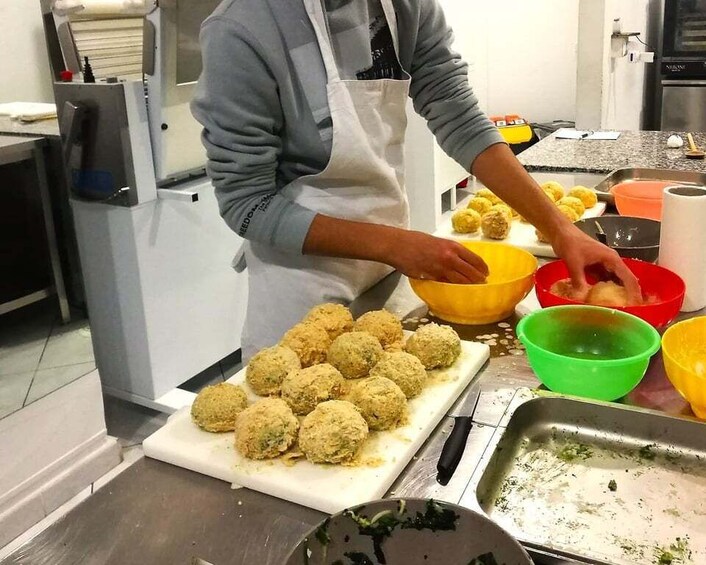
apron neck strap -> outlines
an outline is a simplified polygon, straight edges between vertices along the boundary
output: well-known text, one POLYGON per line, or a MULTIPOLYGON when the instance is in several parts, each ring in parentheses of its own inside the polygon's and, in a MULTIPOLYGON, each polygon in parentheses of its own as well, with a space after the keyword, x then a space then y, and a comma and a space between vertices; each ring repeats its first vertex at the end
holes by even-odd
MULTIPOLYGON (((340 80, 340 77, 334 54, 332 45, 328 31, 328 27, 323 5, 324 0, 303 0, 304 5, 316 35, 329 82, 340 80)), ((394 49, 399 59, 399 41, 396 14, 391 0, 380 0, 391 33, 394 49)))

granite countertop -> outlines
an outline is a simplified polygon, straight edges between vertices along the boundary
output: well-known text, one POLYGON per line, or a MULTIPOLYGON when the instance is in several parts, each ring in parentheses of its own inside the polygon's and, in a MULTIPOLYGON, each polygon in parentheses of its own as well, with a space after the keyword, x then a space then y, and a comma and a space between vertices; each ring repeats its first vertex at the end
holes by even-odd
POLYGON ((13 120, 6 116, 0 116, 0 134, 7 135, 39 136, 46 137, 59 137, 60 133, 57 119, 43 120, 35 122, 24 123, 17 120, 13 120))
MULTIPOLYGON (((564 171, 592 173, 609 173, 619 168, 632 167, 681 170, 706 173, 706 160, 689 160, 684 156, 687 146, 686 134, 681 132, 624 131, 617 140, 578 140, 556 139, 555 133, 519 154, 518 159, 530 172, 549 171, 564 171), (672 133, 676 133, 684 139, 684 149, 668 149, 665 142, 672 133)), ((706 145, 706 132, 694 134, 697 145, 703 149, 706 145)))

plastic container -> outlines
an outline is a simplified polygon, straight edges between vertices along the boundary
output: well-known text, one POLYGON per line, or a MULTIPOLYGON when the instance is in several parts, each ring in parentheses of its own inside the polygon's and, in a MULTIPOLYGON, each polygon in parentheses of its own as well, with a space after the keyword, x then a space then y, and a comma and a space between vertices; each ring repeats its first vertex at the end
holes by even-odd
POLYGON ((529 292, 533 285, 533 275, 537 268, 537 260, 532 254, 507 244, 475 241, 459 242, 483 259, 489 267, 490 274, 486 284, 453 284, 426 280, 410 279, 411 288, 428 306, 432 314, 448 322, 470 325, 478 325, 494 323, 513 315, 516 306, 529 292))
POLYGON ((542 383, 552 391, 599 400, 612 401, 625 396, 641 381, 647 369, 650 357, 660 349, 660 336, 653 327, 636 317, 616 310, 590 306, 562 306, 535 311, 521 320, 517 327, 517 335, 526 348, 530 365, 542 383))
MULTIPOLYGON (((645 296, 656 298, 654 303, 637 306, 631 306, 615 309, 632 314, 658 328, 665 326, 674 320, 679 313, 684 300, 685 290, 684 281, 677 275, 668 269, 649 263, 633 259, 622 259, 628 268, 635 274, 638 279, 645 296)), ((535 275, 536 291, 539 303, 543 308, 562 305, 577 305, 581 303, 558 296, 549 291, 555 282, 569 277, 568 269, 563 261, 556 261, 541 267, 535 275)), ((588 276, 588 282, 592 284, 596 282, 588 276)))
POLYGON ((677 390, 691 405, 693 411, 700 419, 706 419, 706 317, 697 317, 674 325, 665 332, 662 339, 663 356, 665 368, 668 378, 677 390))
POLYGON ((632 181, 620 183, 611 188, 611 193, 614 197, 616 206, 620 215, 646 218, 661 221, 662 213, 663 194, 664 188, 675 183, 668 181, 632 181))

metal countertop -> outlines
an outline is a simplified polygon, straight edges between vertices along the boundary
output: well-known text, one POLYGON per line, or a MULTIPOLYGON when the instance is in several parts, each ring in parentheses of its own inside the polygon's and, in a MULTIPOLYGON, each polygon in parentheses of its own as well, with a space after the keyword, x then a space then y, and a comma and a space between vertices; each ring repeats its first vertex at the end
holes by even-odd
MULTIPOLYGON (((2 562, 6 564, 42 565, 165 564, 171 565, 195 563, 194 557, 216 565, 236 564, 279 565, 306 532, 324 517, 323 513, 246 489, 234 489, 227 483, 151 459, 143 458, 2 562)), ((451 482, 443 488, 436 481, 436 461, 454 420, 445 417, 390 490, 389 496, 432 497, 456 503, 460 498, 488 443, 516 390, 522 387, 535 387, 539 384, 528 365, 526 356, 510 354, 505 346, 499 344, 491 348, 491 359, 477 377, 481 384, 482 394, 464 456, 451 482)), ((420 318, 426 315, 426 307, 412 292, 406 278, 392 274, 351 306, 355 313, 384 306, 405 319, 404 328, 413 329, 420 318)), ((625 399, 627 403, 661 410, 673 414, 690 414, 690 408, 666 379, 660 355, 656 355, 643 382, 625 399)), ((477 327, 455 326, 462 338, 472 339, 505 331, 496 324, 477 327)), ((531 298, 517 308, 522 315, 533 307, 531 298)), ((514 327, 519 319, 516 315, 509 323, 514 327)), ((706 314, 702 311, 683 318, 706 314)))
POLYGON ((44 146, 46 142, 44 138, 33 136, 28 136, 8 135, 0 134, 0 165, 7 164, 34 158, 34 150, 44 146))
POLYGON ((42 120, 34 122, 27 122, 27 123, 12 119, 8 116, 0 116, 0 133, 7 134, 25 136, 59 137, 60 133, 57 119, 42 120))

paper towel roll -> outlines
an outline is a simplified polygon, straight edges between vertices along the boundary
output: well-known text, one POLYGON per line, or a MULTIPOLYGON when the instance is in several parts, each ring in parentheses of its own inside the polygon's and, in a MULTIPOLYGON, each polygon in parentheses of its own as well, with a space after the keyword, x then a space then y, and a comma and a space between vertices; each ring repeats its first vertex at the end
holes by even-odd
POLYGON ((662 217, 659 264, 681 276, 686 285, 686 294, 682 312, 693 312, 706 307, 706 189, 692 186, 672 186, 665 188, 662 217))

